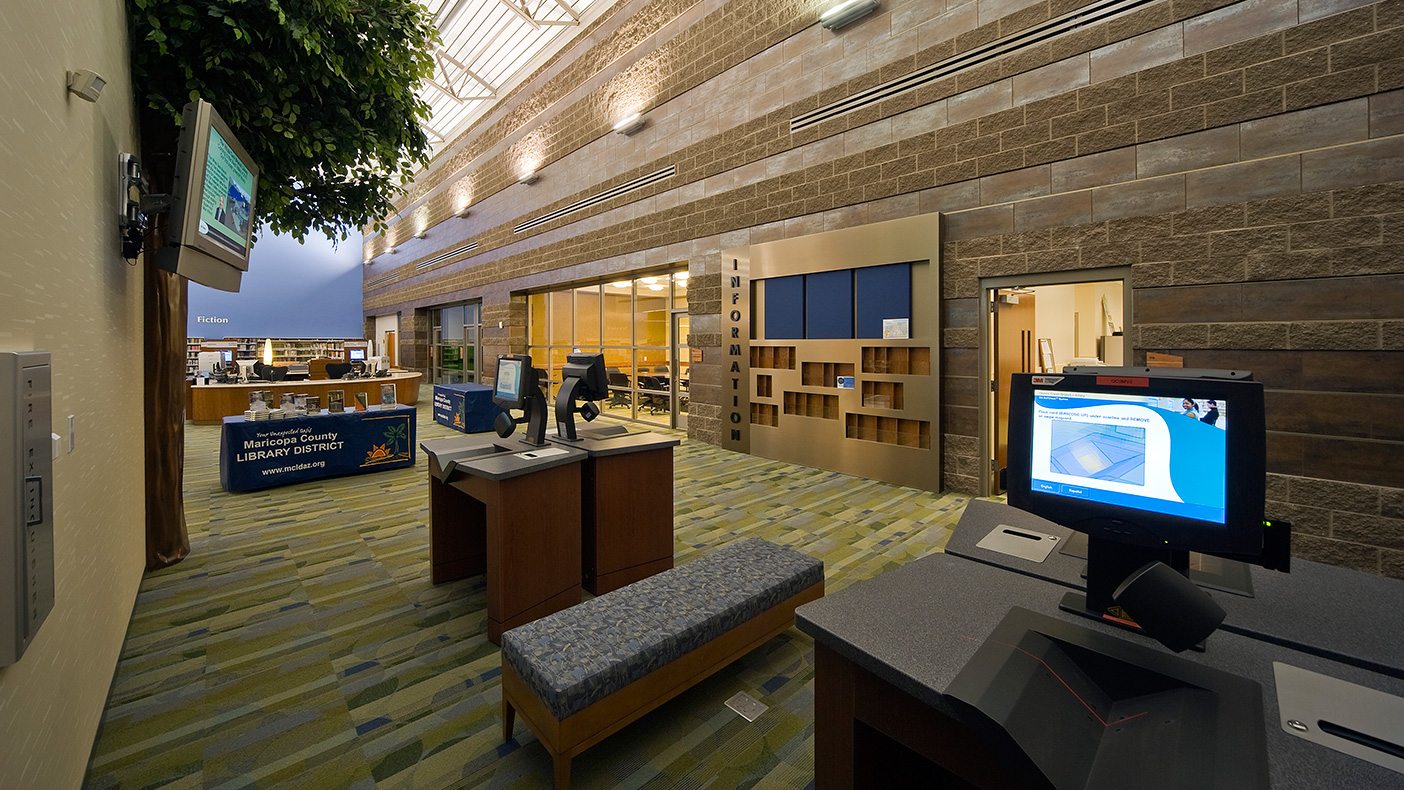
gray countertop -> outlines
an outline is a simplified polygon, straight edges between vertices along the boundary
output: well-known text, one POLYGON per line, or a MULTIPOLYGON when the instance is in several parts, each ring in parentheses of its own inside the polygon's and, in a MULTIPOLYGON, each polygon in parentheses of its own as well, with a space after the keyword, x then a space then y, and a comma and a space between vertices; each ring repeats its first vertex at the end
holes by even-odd
MULTIPOLYGON (((798 627, 822 644, 934 708, 953 714, 942 693, 1011 607, 1020 606, 1084 627, 1123 638, 1167 654, 1157 643, 1057 610, 1065 586, 1008 572, 962 558, 937 553, 799 608, 795 616, 798 627)), ((1404 776, 1282 732, 1279 722, 1272 662, 1279 661, 1397 695, 1404 695, 1404 680, 1236 634, 1219 632, 1209 638, 1206 653, 1181 653, 1181 658, 1256 680, 1263 688, 1270 776, 1273 788, 1312 790, 1327 787, 1380 788, 1404 786, 1404 776)))
MULTIPOLYGON (((1207 589, 1211 597, 1228 612, 1222 630, 1264 639, 1404 679, 1404 582, 1294 558, 1287 574, 1250 565, 1254 598, 1207 589)), ((946 552, 1079 590, 1085 587, 1081 574, 1086 561, 1054 550, 1041 564, 977 547, 977 543, 1000 524, 1056 535, 1064 542, 1073 531, 1003 503, 972 499, 946 546, 946 552)))
POLYGON ((587 452, 567 446, 559 446, 551 443, 538 447, 526 444, 516 436, 501 440, 492 434, 455 437, 425 441, 420 446, 430 459, 430 472, 442 482, 449 482, 455 474, 465 474, 493 480, 502 480, 585 460, 587 452))
POLYGON ((601 457, 673 447, 681 443, 679 439, 648 431, 638 431, 602 438, 591 438, 582 435, 577 441, 569 441, 550 434, 546 437, 552 444, 583 450, 591 457, 601 457))

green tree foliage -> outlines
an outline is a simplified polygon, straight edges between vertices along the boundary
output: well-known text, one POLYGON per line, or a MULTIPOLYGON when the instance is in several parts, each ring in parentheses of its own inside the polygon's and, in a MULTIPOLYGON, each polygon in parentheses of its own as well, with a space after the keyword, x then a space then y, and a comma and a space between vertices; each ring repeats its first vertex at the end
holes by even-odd
POLYGON ((346 230, 379 222, 394 211, 390 200, 428 157, 428 140, 419 123, 428 117, 430 107, 415 94, 418 83, 433 72, 430 48, 439 38, 428 12, 416 0, 127 0, 132 34, 133 89, 150 107, 143 115, 143 135, 167 138, 156 125, 179 124, 183 105, 196 97, 211 102, 261 168, 256 211, 272 230, 302 238, 310 228, 346 239, 346 230))

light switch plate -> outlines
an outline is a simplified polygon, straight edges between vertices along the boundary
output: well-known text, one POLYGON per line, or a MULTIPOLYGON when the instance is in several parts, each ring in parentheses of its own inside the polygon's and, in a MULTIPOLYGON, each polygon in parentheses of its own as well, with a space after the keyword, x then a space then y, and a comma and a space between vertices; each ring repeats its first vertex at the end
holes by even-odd
POLYGON ((51 432, 51 441, 52 445, 51 450, 51 457, 56 460, 62 453, 62 447, 63 445, 62 438, 59 434, 51 432))

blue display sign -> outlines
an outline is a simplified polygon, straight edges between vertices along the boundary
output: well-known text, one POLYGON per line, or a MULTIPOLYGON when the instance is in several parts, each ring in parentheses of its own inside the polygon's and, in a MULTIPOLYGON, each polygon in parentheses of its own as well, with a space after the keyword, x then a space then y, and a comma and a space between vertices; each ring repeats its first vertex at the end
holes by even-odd
POLYGON ((477 384, 440 384, 433 387, 433 417, 436 422, 466 433, 478 433, 492 430, 494 420, 502 410, 492 400, 493 391, 490 386, 477 384))
POLYGON ((391 409, 328 414, 263 421, 246 421, 243 416, 224 417, 221 434, 220 481, 226 491, 236 492, 286 485, 325 477, 407 467, 414 465, 416 448, 415 431, 417 410, 412 407, 402 406, 391 409))

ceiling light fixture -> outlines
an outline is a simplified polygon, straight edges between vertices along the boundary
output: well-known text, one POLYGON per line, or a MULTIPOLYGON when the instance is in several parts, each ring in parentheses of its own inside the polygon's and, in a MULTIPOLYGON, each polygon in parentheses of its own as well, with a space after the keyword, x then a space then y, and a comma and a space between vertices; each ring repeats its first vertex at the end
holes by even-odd
POLYGON ((650 290, 657 291, 665 290, 665 286, 661 284, 652 284, 647 286, 650 290))
POLYGON ((520 184, 530 185, 535 183, 539 178, 539 176, 535 170, 530 170, 519 177, 518 182, 520 184))
POLYGON ((645 277, 639 281, 647 285, 651 285, 658 282, 658 277, 645 277))
POLYGON ((639 131, 646 125, 646 120, 641 113, 634 113, 615 124, 613 128, 616 133, 626 136, 630 136, 639 131))
POLYGON ((824 12, 820 17, 820 23, 825 29, 837 30, 866 16, 876 10, 879 6, 878 0, 849 0, 824 12))
POLYGON ((610 287, 628 289, 632 284, 628 281, 619 281, 617 282, 610 283, 610 287))
POLYGON ((684 271, 676 273, 673 277, 675 281, 682 282, 686 282, 689 278, 689 272, 684 271))

